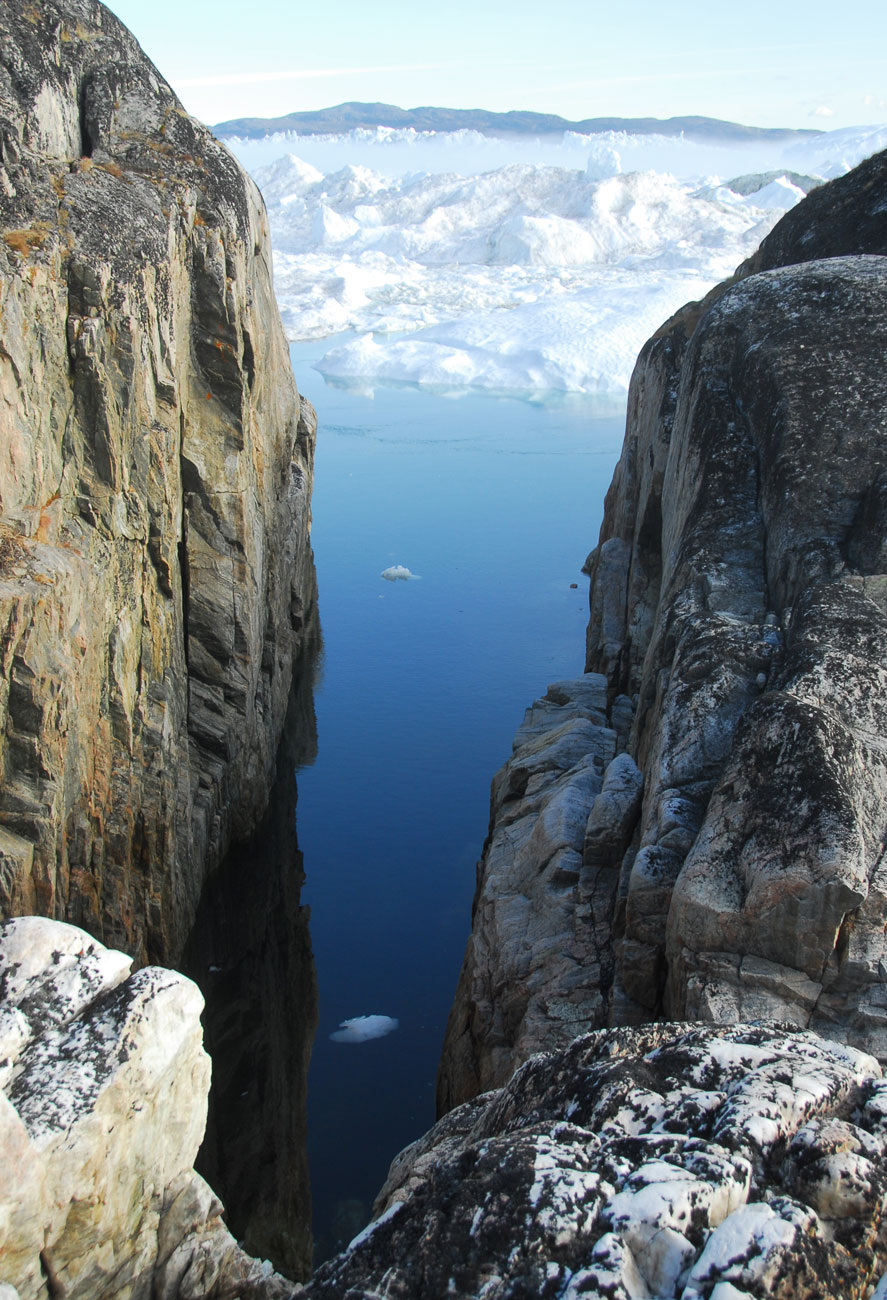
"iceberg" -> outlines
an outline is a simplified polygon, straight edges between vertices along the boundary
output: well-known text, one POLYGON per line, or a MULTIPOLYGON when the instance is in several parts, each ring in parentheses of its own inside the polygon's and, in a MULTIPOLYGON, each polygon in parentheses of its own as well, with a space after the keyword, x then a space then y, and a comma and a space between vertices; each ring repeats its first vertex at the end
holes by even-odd
POLYGON ((395 582, 399 580, 413 580, 418 579, 419 575, 414 574, 406 567, 402 565, 396 565, 388 567, 379 575, 384 579, 391 582, 395 582))
MULTIPOLYGON (((617 271, 597 276, 597 283, 573 294, 515 307, 466 315, 455 321, 420 330, 395 340, 367 335, 327 352, 315 366, 324 376, 434 385, 438 388, 476 386, 506 392, 561 390, 596 394, 626 392, 638 352, 647 338, 684 302, 702 297, 710 287, 708 280, 687 275, 662 273, 643 277, 617 271)), ((412 575, 396 566, 381 575, 391 580, 412 575)))
POLYGON ((887 127, 866 127, 817 135, 790 145, 704 145, 679 138, 567 132, 557 144, 482 138, 472 132, 356 131, 334 138, 279 137, 262 142, 262 149, 299 149, 253 171, 265 197, 273 235, 275 288, 289 339, 318 339, 350 331, 353 340, 328 352, 316 368, 339 381, 371 379, 460 388, 469 386, 513 392, 624 392, 638 349, 661 320, 732 273, 806 190, 823 178, 841 174, 887 143, 887 127))
POLYGON ((330 1034, 330 1039, 335 1042, 358 1043, 385 1036, 399 1028, 398 1019, 383 1015, 374 1014, 361 1016, 340 1022, 339 1029, 330 1034))

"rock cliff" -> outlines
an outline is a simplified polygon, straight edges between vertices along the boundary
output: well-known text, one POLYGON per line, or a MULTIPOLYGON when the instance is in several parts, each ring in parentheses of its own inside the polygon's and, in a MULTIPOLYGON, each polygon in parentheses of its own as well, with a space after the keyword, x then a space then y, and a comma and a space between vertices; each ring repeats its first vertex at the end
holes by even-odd
POLYGON ((296 391, 273 298, 267 221, 259 194, 228 152, 191 118, 121 24, 95 0, 45 0, 0 8, 0 906, 7 916, 34 912, 66 919, 144 962, 178 957, 204 880, 228 845, 254 828, 265 806, 291 677, 314 596, 308 533, 314 419, 296 391))
POLYGON ((438 1094, 442 1110, 503 1082, 532 1051, 562 1044, 569 1029, 673 1019, 790 1021, 887 1059, 887 878, 883 854, 887 836, 887 675, 887 378, 887 154, 816 191, 783 220, 733 279, 676 315, 644 346, 632 381, 625 444, 607 498, 599 545, 587 562, 591 578, 586 694, 557 687, 531 709, 510 761, 494 781, 491 832, 479 872, 474 923, 444 1050, 438 1094), (574 715, 566 730, 556 720, 567 704, 574 715))
POLYGON ((216 1300, 236 1296, 270 1300, 291 1295, 294 1289, 269 1268, 244 1254, 221 1221, 222 1205, 192 1167, 205 1123, 210 1063, 202 1048, 201 995, 190 981, 171 971, 149 966, 130 976, 131 959, 106 949, 74 926, 31 916, 0 925, 0 1156, 5 1175, 0 1193, 0 1296, 30 1300, 216 1300))

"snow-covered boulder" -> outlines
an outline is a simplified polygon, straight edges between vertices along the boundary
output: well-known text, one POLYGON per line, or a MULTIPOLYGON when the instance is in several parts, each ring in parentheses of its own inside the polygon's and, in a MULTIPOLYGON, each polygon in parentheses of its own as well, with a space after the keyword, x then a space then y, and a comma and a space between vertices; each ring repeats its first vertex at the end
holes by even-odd
POLYGON ((172 971, 152 966, 130 975, 131 959, 103 947, 80 929, 44 918, 26 916, 0 926, 0 1206, 0 1297, 33 1300, 64 1296, 66 1300, 209 1297, 242 1285, 243 1293, 273 1297, 290 1291, 239 1249, 221 1221, 222 1205, 192 1167, 205 1127, 210 1064, 202 1045, 202 998, 194 983, 172 971))
POLYGON ((873 1056, 784 1026, 660 1026, 602 1031, 577 1039, 567 1050, 532 1057, 505 1086, 455 1109, 395 1160, 376 1206, 377 1219, 339 1256, 321 1267, 305 1293, 312 1300, 340 1300, 344 1296, 453 1297, 642 1300, 810 1300, 814 1297, 866 1298, 887 1264, 887 1153, 887 1085, 873 1056))

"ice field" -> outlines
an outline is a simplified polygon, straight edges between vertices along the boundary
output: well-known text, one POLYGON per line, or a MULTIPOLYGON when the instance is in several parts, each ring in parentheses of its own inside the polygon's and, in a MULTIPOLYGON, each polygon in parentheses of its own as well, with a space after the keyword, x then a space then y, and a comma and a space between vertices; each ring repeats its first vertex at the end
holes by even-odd
POLYGON ((544 394, 559 392, 624 393, 641 343, 675 310, 731 273, 789 208, 821 180, 840 175, 887 143, 887 127, 825 132, 790 144, 698 144, 689 139, 612 133, 593 137, 567 133, 559 142, 493 139, 473 132, 421 133, 380 128, 327 137, 283 137, 228 142, 256 177, 266 199, 272 229, 276 292, 290 340, 340 335, 317 366, 326 377, 371 389, 373 381, 544 394))

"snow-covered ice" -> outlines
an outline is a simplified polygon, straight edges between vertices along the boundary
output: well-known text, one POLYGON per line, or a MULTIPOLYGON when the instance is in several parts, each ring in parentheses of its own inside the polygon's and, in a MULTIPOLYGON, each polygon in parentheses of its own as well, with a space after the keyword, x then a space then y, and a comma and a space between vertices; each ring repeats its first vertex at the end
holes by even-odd
POLYGON ((329 1035, 332 1041, 347 1043, 359 1043, 386 1036, 400 1027, 398 1019, 383 1015, 373 1014, 356 1017, 340 1022, 340 1028, 329 1035))
POLYGON ((362 377, 439 386, 480 386, 500 390, 607 392, 627 388, 637 352, 646 338, 682 303, 701 296, 710 288, 710 281, 679 273, 651 281, 616 270, 600 274, 598 286, 519 306, 474 313, 395 339, 365 333, 346 345, 330 350, 317 366, 324 375, 343 378, 362 377))
POLYGON ((559 142, 491 139, 473 132, 357 131, 329 137, 281 137, 230 143, 256 176, 265 197, 272 228, 276 293, 290 339, 324 338, 347 330, 353 337, 325 355, 317 368, 338 380, 404 382, 455 388, 470 386, 519 392, 557 390, 590 393, 625 391, 640 345, 669 315, 731 273, 781 218, 818 180, 839 175, 887 144, 887 128, 868 127, 814 135, 791 144, 732 145, 610 132, 595 137, 567 133, 559 142))

